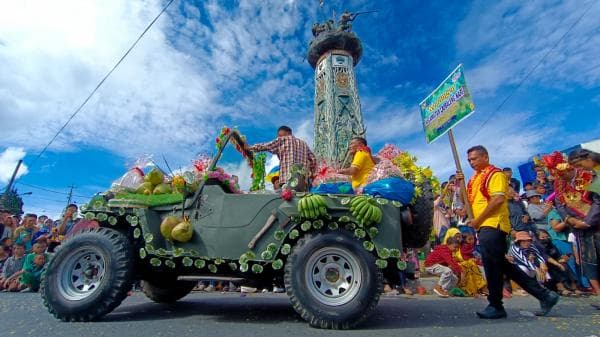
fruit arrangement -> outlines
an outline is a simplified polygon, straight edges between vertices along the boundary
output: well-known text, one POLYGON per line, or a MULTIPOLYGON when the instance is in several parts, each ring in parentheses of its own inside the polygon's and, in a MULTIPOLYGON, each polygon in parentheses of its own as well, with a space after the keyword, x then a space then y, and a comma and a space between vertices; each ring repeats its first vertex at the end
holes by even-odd
POLYGON ((303 218, 311 219, 315 219, 321 216, 327 215, 327 207, 325 199, 321 195, 315 194, 308 194, 301 198, 298 204, 298 211, 303 218))
POLYGON ((144 182, 137 188, 136 193, 141 194, 147 195, 158 194, 163 194, 172 193, 171 185, 164 182, 164 176, 163 172, 156 168, 153 168, 149 173, 144 176, 144 182))
POLYGON ((369 196, 364 195, 360 195, 353 198, 350 203, 350 210, 353 216, 358 220, 358 224, 362 226, 379 223, 381 220, 383 215, 382 211, 380 207, 375 199, 369 196))
POLYGON ((173 215, 164 218, 160 226, 160 231, 163 236, 169 241, 187 242, 190 241, 193 235, 193 226, 185 216, 183 219, 173 215))

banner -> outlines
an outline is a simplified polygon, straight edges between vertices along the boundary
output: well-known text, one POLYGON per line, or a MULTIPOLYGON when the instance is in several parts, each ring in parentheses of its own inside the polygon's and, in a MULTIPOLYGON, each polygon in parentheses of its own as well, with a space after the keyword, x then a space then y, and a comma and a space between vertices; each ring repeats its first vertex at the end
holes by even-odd
POLYGON ((421 113, 426 139, 429 144, 434 141, 444 134, 462 120, 469 116, 474 110, 474 103, 466 85, 462 64, 460 64, 431 94, 420 103, 421 113))

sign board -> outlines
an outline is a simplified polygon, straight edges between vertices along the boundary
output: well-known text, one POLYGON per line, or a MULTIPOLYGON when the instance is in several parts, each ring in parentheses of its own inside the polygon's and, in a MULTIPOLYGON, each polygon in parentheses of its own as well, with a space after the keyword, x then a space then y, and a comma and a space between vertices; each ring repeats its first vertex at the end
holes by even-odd
POLYGON ((457 124, 474 112, 474 103, 466 85, 462 64, 460 64, 431 94, 420 103, 420 107, 423 124, 427 142, 431 143, 447 132, 457 124))

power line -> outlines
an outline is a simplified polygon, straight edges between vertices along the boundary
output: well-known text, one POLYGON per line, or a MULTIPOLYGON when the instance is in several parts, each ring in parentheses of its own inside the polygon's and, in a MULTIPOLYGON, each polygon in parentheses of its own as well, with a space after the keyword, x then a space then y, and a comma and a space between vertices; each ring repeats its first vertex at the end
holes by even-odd
POLYGON ((38 153, 29 166, 30 170, 37 161, 41 156, 49 147, 56 139, 60 134, 81 110, 96 92, 114 71, 122 62, 128 55, 146 33, 173 2, 175 0, 170 0, 162 9, 158 14, 149 24, 130 47, 106 75, 102 79, 68 119, 64 124, 52 138, 46 146, 38 153))
POLYGON ((504 105, 514 94, 529 77, 543 62, 546 58, 560 43, 571 31, 582 19, 590 10, 597 1, 591 1, 590 5, 583 13, 568 29, 557 41, 542 57, 538 62, 523 78, 517 85, 488 117, 483 123, 471 136, 467 141, 467 143, 471 141, 484 127, 491 119, 504 105))
MULTIPOLYGON (((45 191, 47 192, 59 194, 68 196, 70 194, 67 192, 65 192, 54 190, 44 187, 34 185, 21 182, 17 182, 16 184, 18 184, 36 189, 45 191)), ((82 198, 91 198, 94 196, 87 196, 74 194, 71 196, 82 198)))

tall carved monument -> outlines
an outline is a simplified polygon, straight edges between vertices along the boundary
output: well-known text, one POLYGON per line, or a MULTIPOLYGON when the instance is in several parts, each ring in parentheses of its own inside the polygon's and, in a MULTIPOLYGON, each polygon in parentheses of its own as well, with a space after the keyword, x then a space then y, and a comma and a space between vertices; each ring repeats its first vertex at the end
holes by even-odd
POLYGON ((351 31, 351 23, 359 13, 343 12, 336 27, 334 20, 329 20, 324 23, 315 23, 312 28, 314 39, 310 42, 307 59, 311 66, 315 69, 314 130, 314 143, 315 153, 319 161, 326 161, 328 165, 338 167, 344 162, 350 140, 355 136, 365 137, 365 131, 358 92, 355 79, 354 68, 361 58, 362 52, 361 40, 351 31))

